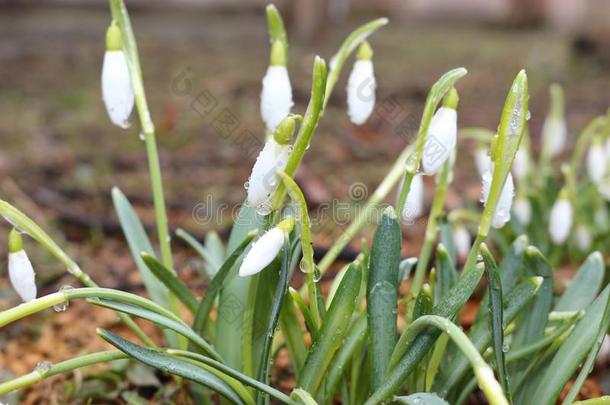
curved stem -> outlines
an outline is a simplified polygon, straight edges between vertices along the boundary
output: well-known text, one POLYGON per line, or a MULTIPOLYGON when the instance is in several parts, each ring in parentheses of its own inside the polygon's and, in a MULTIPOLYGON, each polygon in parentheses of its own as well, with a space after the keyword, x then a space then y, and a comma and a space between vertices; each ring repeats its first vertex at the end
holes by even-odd
POLYGON ((485 395, 491 405, 509 405, 500 385, 494 376, 493 371, 487 364, 472 343, 461 329, 447 318, 433 315, 425 315, 414 321, 408 328, 406 334, 407 336, 406 341, 410 341, 416 337, 422 331, 431 326, 438 328, 448 335, 463 353, 469 361, 472 367, 479 386, 485 395))
POLYGON ((50 377, 60 374, 70 372, 77 369, 95 364, 121 359, 125 359, 129 357, 122 352, 117 350, 106 351, 89 354, 81 356, 52 365, 47 369, 38 368, 27 374, 6 382, 0 384, 0 395, 6 394, 15 390, 27 387, 50 377))

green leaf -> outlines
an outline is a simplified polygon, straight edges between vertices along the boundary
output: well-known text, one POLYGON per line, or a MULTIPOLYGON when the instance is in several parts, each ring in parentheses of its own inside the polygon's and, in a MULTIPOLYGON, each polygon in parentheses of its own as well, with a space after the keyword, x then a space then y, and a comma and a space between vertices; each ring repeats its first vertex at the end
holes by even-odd
POLYGON ((439 302, 455 284, 458 278, 457 272, 449 250, 442 243, 437 246, 436 258, 437 266, 436 264, 437 274, 436 283, 434 288, 435 302, 439 302))
POLYGON ((180 228, 176 230, 176 235, 186 243, 201 256, 205 264, 205 270, 208 277, 212 278, 216 273, 222 264, 224 259, 224 247, 216 232, 207 233, 205 246, 199 242, 196 238, 184 230, 180 228))
MULTIPOLYGON (((534 277, 523 281, 519 284, 506 295, 505 300, 506 305, 503 312, 503 328, 509 325, 534 297, 540 287, 542 281, 542 277, 534 277)), ((446 358, 451 357, 451 367, 441 368, 439 375, 433 386, 433 391, 444 397, 448 395, 449 391, 456 386, 468 370, 468 360, 460 353, 455 354, 448 354, 446 358)), ((474 328, 469 334, 469 338, 480 352, 484 351, 490 344, 492 340, 491 330, 483 323, 478 327, 474 328)), ((486 315, 484 319, 485 321, 489 315, 486 315)))
POLYGON ((303 368, 300 386, 314 396, 316 396, 328 368, 336 352, 339 348, 348 330, 349 323, 355 307, 355 303, 359 293, 361 280, 361 271, 358 265, 352 264, 344 276, 326 315, 320 331, 319 338, 313 343, 303 368))
POLYGON ((185 337, 202 349, 214 359, 222 361, 221 357, 211 345, 185 324, 166 317, 150 310, 131 305, 104 299, 99 299, 88 299, 89 302, 95 305, 132 315, 151 321, 163 328, 169 329, 185 337))
POLYGON ((151 296, 152 300, 164 307, 169 308, 168 290, 154 275, 147 267, 142 258, 141 253, 144 252, 154 256, 154 251, 143 226, 133 208, 126 197, 116 186, 112 191, 112 197, 121 227, 126 238, 133 257, 148 292, 151 296))
POLYGON ((256 231, 250 231, 241 242, 229 256, 220 268, 210 283, 204 296, 200 302, 196 311, 193 323, 193 328, 198 334, 203 334, 208 317, 216 297, 221 290, 226 279, 238 259, 257 233, 256 231))
POLYGON ((483 257, 488 282, 489 300, 489 310, 491 315, 490 322, 490 327, 492 334, 492 346, 499 380, 505 393, 506 393, 510 402, 510 393, 508 373, 506 366, 504 347, 503 305, 502 287, 499 273, 497 265, 493 257, 486 244, 482 243, 480 247, 480 252, 483 257))
POLYGON ((437 395, 433 393, 416 393, 406 396, 394 397, 392 401, 399 404, 412 405, 448 405, 450 404, 437 395))
POLYGON ((291 395, 291 399, 295 400, 298 404, 303 405, 317 405, 317 403, 311 395, 306 391, 300 388, 297 388, 292 391, 291 395))
POLYGON ((329 369, 327 378, 325 380, 325 397, 329 402, 334 395, 338 387, 342 377, 346 374, 350 360, 359 352, 365 343, 367 335, 367 321, 365 316, 361 315, 353 322, 343 344, 337 353, 329 369))
MULTIPOLYGON (((217 330, 215 335, 223 338, 215 340, 215 346, 228 365, 238 370, 242 370, 242 353, 243 313, 252 277, 236 277, 241 260, 236 257, 233 266, 226 270, 225 278, 229 281, 216 285, 220 292, 217 311, 218 315, 216 323, 217 330)), ((257 229, 263 229, 263 219, 253 208, 245 204, 242 205, 236 218, 228 242, 227 251, 235 251, 239 244, 244 241, 248 233, 257 229)), ((201 306, 206 299, 204 295, 201 306)), ((202 311, 207 316, 208 311, 202 311)), ((201 329, 195 328, 200 333, 201 329)))
POLYGON ((383 381, 393 349, 396 343, 397 329, 397 311, 398 277, 401 243, 401 233, 396 214, 392 207, 388 207, 383 214, 374 238, 370 256, 367 289, 367 316, 369 333, 368 338, 368 347, 371 382, 372 389, 376 389, 383 381))
MULTIPOLYGON (((403 385, 405 380, 434 345, 435 342, 440 334, 439 330, 429 329, 418 335, 404 352, 406 353, 397 364, 395 368, 391 370, 382 386, 374 392, 372 396, 367 400, 366 405, 373 405, 389 397, 398 391, 403 385)), ((484 272, 483 266, 474 266, 468 270, 465 270, 456 284, 440 302, 434 306, 432 314, 447 318, 452 318, 459 311, 475 290, 484 272)))
POLYGON ((307 353, 301 325, 296 313, 296 304, 291 293, 288 293, 285 298, 286 301, 282 307, 280 318, 280 326, 284 339, 286 343, 297 382, 301 381, 300 380, 301 369, 304 363, 307 353))
POLYGON ((175 296, 178 297, 191 313, 195 313, 198 305, 198 302, 192 293, 184 283, 172 272, 168 269, 153 256, 146 252, 142 252, 141 257, 148 268, 168 289, 172 291, 175 296))
POLYGON ((125 353, 137 360, 149 366, 170 374, 176 375, 201 384, 213 390, 235 404, 243 404, 252 403, 252 401, 246 401, 235 392, 226 381, 204 369, 197 366, 192 363, 173 356, 168 355, 158 350, 148 349, 134 344, 108 331, 102 329, 98 329, 98 334, 105 340, 125 353))
POLYGON ((545 405, 555 404, 560 394, 572 375, 576 371, 587 354, 595 344, 600 328, 607 329, 610 297, 610 286, 607 286, 596 300, 587 307, 586 314, 576 325, 573 331, 563 343, 553 358, 533 396, 530 403, 545 405))
POLYGON ((600 252, 593 252, 582 265, 570 283, 568 287, 562 295, 552 311, 577 311, 586 308, 594 299, 600 290, 604 276, 604 267, 603 258, 600 252))
MULTIPOLYGON (((168 289, 160 282, 148 268, 141 257, 141 253, 144 252, 154 256, 154 251, 143 226, 133 208, 127 198, 116 186, 112 191, 112 197, 116 212, 122 229, 133 257, 146 289, 153 301, 166 308, 171 308, 168 289)), ((178 344, 177 337, 172 332, 164 331, 167 339, 174 345, 178 344)))

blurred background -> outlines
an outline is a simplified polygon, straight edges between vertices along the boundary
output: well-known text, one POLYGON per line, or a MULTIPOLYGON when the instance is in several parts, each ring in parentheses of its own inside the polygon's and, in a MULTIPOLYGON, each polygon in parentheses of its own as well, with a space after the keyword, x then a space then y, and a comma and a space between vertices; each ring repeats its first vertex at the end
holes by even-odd
MULTIPOLYGON (((377 97, 379 109, 362 128, 348 123, 344 88, 352 63, 348 61, 297 178, 313 209, 329 202, 354 199, 349 186, 360 184, 370 195, 401 150, 414 137, 428 89, 441 74, 454 67, 465 66, 470 74, 459 82, 459 126, 496 128, 509 84, 522 67, 528 70, 530 89, 530 129, 535 151, 549 100, 548 85, 557 81, 565 87, 570 146, 581 127, 609 107, 610 81, 610 1, 600 0, 289 0, 276 2, 289 29, 289 68, 296 104, 293 112, 303 113, 308 100, 312 60, 316 53, 329 60, 350 30, 375 17, 388 16, 391 22, 371 37, 378 85, 377 97), (382 106, 398 106, 394 114, 383 114, 382 106)), ((153 215, 145 152, 136 120, 131 128, 123 131, 110 123, 101 100, 100 81, 105 31, 110 21, 107 1, 48 0, 0 1, 0 197, 15 204, 48 228, 101 284, 135 291, 142 287, 119 228, 110 197, 111 186, 119 186, 137 208, 144 223, 152 229, 153 215)), ((267 67, 269 50, 263 0, 127 0, 138 42, 146 89, 156 127, 172 230, 181 227, 201 238, 212 229, 225 235, 235 206, 245 199, 244 186, 257 153, 244 153, 238 140, 243 134, 262 140, 264 127, 258 110, 261 81, 267 67), (212 100, 217 107, 212 113, 203 108, 204 100, 212 100), (218 125, 222 117, 232 122, 229 133, 218 125)), ((41 356, 37 350, 22 356, 23 339, 58 338, 58 325, 24 337, 20 329, 0 335, 0 366, 7 373, 25 373, 41 356)), ((479 199, 480 185, 471 154, 473 145, 461 144, 456 176, 446 203, 453 208, 479 199)), ((30 243, 42 294, 74 282, 54 262, 30 243)), ((62 350, 80 350, 93 336, 93 328, 84 323, 83 330, 92 329, 60 351, 57 344, 42 345, 48 358, 66 358, 62 350)), ((177 241, 177 267, 185 278, 196 277, 199 264, 177 241)), ((317 224, 315 245, 322 252, 336 234, 337 225, 323 220, 317 224)), ((425 226, 418 224, 406 230, 406 255, 417 251, 425 226)), ((16 302, 2 268, 0 280, 0 301, 2 309, 16 302)), ((74 315, 53 322, 92 322, 74 315)), ((1 238, 8 233, 9 225, 2 225, 1 238)), ((89 317, 108 316, 85 312, 89 317)))

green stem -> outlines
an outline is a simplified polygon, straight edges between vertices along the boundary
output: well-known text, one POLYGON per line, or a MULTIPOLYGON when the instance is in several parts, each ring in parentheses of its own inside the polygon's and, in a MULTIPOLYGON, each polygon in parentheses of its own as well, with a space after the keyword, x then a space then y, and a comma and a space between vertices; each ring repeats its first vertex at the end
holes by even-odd
MULTIPOLYGON (((123 0, 109 0, 113 19, 120 25, 124 42, 124 51, 126 52, 131 82, 135 98, 135 102, 146 147, 151 183, 157 228, 158 240, 160 246, 161 260, 165 267, 174 272, 171 249, 168 222, 163 189, 161 172, 155 134, 155 128, 150 113, 143 84, 142 74, 139 59, 137 45, 128 13, 123 0)), ((170 292, 169 297, 172 311, 178 316, 180 309, 180 303, 176 296, 170 292)))
POLYGON ((15 390, 27 387, 50 377, 68 372, 95 364, 121 359, 127 359, 127 355, 117 350, 111 350, 109 351, 99 352, 77 357, 72 359, 55 364, 50 366, 49 370, 41 370, 37 369, 27 374, 6 382, 0 384, 0 395, 6 394, 15 390))
POLYGON ((338 238, 319 263, 319 269, 322 275, 327 271, 337 257, 341 252, 367 222, 379 203, 385 198, 400 179, 404 172, 404 167, 407 159, 413 149, 413 145, 409 145, 401 153, 388 173, 357 215, 353 222, 349 226, 342 235, 338 238))
POLYGON ((482 357, 463 331, 456 325, 448 319, 443 317, 432 315, 426 315, 417 319, 409 326, 407 334, 409 335, 406 341, 410 341, 418 335, 422 331, 431 326, 438 328, 448 335, 463 353, 469 361, 472 367, 479 386, 485 395, 491 405, 508 405, 508 402, 499 383, 495 378, 492 369, 487 365, 482 357))
POLYGON ((413 297, 417 297, 421 288, 426 270, 438 232, 437 220, 442 212, 445 198, 447 192, 451 168, 450 158, 443 166, 441 173, 439 175, 437 188, 429 216, 427 226, 425 233, 425 238, 417 264, 414 279, 411 288, 411 293, 413 297))
POLYGON ((402 185, 400 189, 400 192, 397 203, 396 208, 398 214, 402 221, 402 215, 410 189, 413 179, 415 175, 415 169, 410 169, 405 172, 405 174, 402 185))

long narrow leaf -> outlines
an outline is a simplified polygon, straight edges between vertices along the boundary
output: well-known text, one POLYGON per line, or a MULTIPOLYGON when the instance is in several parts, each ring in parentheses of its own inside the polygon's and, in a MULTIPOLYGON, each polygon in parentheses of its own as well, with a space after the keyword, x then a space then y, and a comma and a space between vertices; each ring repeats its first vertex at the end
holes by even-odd
POLYGON ((241 397, 232 389, 228 383, 210 372, 178 357, 168 355, 158 350, 148 349, 134 344, 111 332, 102 329, 98 329, 98 334, 105 340, 125 353, 137 360, 147 365, 167 373, 179 376, 203 385, 217 392, 224 397, 235 404, 244 404, 253 403, 253 400, 248 401, 241 397))
POLYGON ((199 302, 185 284, 172 272, 164 266, 158 259, 146 252, 142 252, 141 256, 148 269, 170 290, 171 290, 176 297, 181 300, 184 305, 188 308, 191 313, 195 313, 199 302))
POLYGON ((556 311, 577 311, 586 308, 596 297, 601 287, 604 276, 604 267, 603 258, 600 252, 593 252, 582 265, 569 285, 558 301, 553 310, 556 311))

